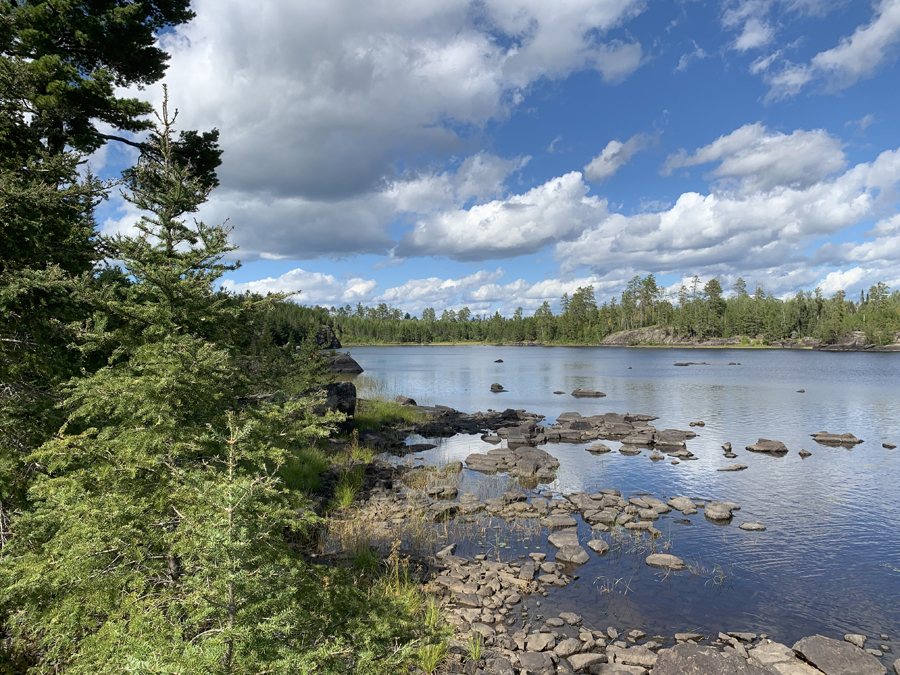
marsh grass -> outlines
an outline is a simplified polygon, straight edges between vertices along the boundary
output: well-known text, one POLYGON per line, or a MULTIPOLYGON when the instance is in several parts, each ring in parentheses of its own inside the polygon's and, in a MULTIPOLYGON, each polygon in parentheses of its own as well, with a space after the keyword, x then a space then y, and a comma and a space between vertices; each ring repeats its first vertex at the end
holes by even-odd
POLYGON ((430 418, 427 414, 419 411, 415 408, 401 405, 391 401, 373 398, 358 399, 357 409, 353 421, 354 428, 358 430, 378 430, 398 426, 411 426, 428 422, 430 418))
POLYGON ((467 654, 469 658, 477 663, 480 661, 484 654, 484 637, 477 631, 471 631, 468 635, 466 643, 467 654))
POLYGON ((295 448, 285 463, 279 468, 279 475, 285 488, 292 491, 296 491, 311 495, 319 491, 321 487, 321 477, 332 465, 331 459, 319 448, 310 445, 310 447, 295 448))

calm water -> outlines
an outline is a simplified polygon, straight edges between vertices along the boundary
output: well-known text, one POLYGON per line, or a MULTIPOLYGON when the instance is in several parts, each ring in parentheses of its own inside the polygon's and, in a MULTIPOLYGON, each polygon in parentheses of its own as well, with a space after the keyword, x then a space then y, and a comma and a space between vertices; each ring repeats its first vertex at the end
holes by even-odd
MULTIPOLYGON (((722 528, 694 515, 689 525, 675 523, 681 513, 665 514, 656 524, 674 553, 703 571, 699 574, 679 573, 668 576, 643 564, 643 554, 627 552, 596 558, 578 569, 579 581, 544 598, 542 612, 550 616, 555 607, 578 610, 592 627, 629 626, 664 635, 687 629, 764 632, 786 643, 816 632, 834 636, 856 631, 876 639, 885 632, 900 646, 900 451, 881 448, 883 441, 900 445, 900 354, 836 354, 795 351, 479 347, 457 347, 359 347, 348 350, 367 371, 357 383, 390 395, 405 394, 422 403, 448 405, 467 412, 521 408, 547 416, 547 424, 563 411, 645 413, 658 416, 655 427, 687 429, 690 421, 702 420, 707 424, 687 446, 700 460, 680 463, 650 462, 647 451, 633 458, 617 454, 618 443, 606 442, 615 452, 597 457, 583 451, 586 444, 551 444, 542 447, 561 460, 557 481, 545 487, 557 494, 613 488, 624 492, 737 501, 742 507, 731 525, 722 528), (866 442, 848 450, 817 445, 808 435, 821 430, 852 433, 866 442), (742 450, 761 437, 784 441, 791 453, 781 458, 742 450), (602 390, 607 398, 581 400, 553 394, 553 390, 571 391, 577 387, 602 390), (769 529, 761 534, 738 530, 739 523, 759 521, 769 529), (734 474, 715 471, 736 461, 750 467, 734 474), (725 459, 720 445, 730 440, 739 458, 725 459), (509 392, 495 395, 488 391, 492 382, 500 382, 509 392), (682 361, 709 362, 705 366, 674 367, 682 361), (803 447, 814 454, 803 461, 797 453, 803 447)), ((429 464, 453 460, 490 449, 477 436, 441 440, 438 448, 423 454, 429 464)), ((544 535, 529 547, 552 553, 544 535)), ((470 487, 483 477, 466 470, 464 481, 470 487)), ((590 539, 590 529, 580 524, 581 539, 590 539)))

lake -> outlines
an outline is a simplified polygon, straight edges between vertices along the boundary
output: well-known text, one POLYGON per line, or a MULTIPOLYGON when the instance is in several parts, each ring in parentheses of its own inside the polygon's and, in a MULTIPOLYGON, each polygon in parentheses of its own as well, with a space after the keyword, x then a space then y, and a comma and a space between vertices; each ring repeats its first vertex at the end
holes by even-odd
MULTIPOLYGON (((558 494, 618 489, 624 494, 647 493, 663 499, 674 496, 734 501, 742 506, 731 525, 719 526, 696 515, 687 520, 674 510, 655 523, 671 552, 687 561, 695 571, 666 574, 645 566, 640 549, 597 558, 577 569, 578 581, 541 599, 547 616, 563 609, 579 612, 592 627, 639 627, 651 634, 669 635, 683 630, 758 632, 786 643, 817 632, 834 638, 855 631, 877 641, 882 632, 900 639, 900 451, 882 448, 884 442, 900 445, 900 354, 759 350, 451 346, 441 347, 355 347, 348 350, 367 371, 357 380, 362 392, 410 396, 422 404, 442 404, 467 412, 513 408, 546 415, 545 425, 567 410, 589 415, 607 412, 652 414, 655 428, 687 429, 692 420, 706 423, 686 446, 699 460, 651 463, 648 450, 633 458, 617 453, 618 443, 604 441, 614 452, 598 456, 585 452, 586 443, 541 445, 561 462, 556 482, 537 488, 558 494), (851 433, 866 442, 849 449, 817 445, 809 435, 822 430, 851 433), (790 452, 780 457, 747 452, 743 448, 760 438, 783 440, 790 452), (605 399, 580 399, 551 393, 579 388, 605 391, 605 399), (745 532, 737 526, 744 521, 764 523, 766 532, 745 532), (749 466, 745 471, 724 473, 715 471, 735 462, 749 466), (738 459, 723 458, 722 443, 731 441, 738 459), (508 392, 491 394, 491 383, 500 382, 508 392), (706 362, 710 365, 673 366, 677 362, 706 362), (802 460, 799 450, 809 450, 813 455, 802 460)), ((421 454, 427 463, 444 463, 492 448, 476 435, 434 440, 439 447, 421 454)), ((489 554, 514 557, 535 549, 553 555, 544 531, 535 541, 491 550, 487 542, 463 542, 471 548, 488 547, 489 554)), ((461 493, 485 477, 465 470, 461 493)), ((580 522, 578 536, 590 538, 590 527, 580 522)))

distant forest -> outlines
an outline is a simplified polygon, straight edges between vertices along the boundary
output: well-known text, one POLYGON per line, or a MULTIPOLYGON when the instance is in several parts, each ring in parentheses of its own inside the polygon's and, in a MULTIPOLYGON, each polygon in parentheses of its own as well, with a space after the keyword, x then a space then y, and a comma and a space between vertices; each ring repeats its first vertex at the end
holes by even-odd
POLYGON ((818 289, 781 300, 757 286, 751 294, 742 278, 734 283, 732 296, 725 298, 720 282, 715 278, 702 285, 699 276, 670 296, 659 287, 653 275, 633 278, 621 296, 598 305, 592 285, 581 287, 570 296, 562 295, 560 313, 554 314, 546 301, 529 317, 520 306, 511 317, 473 313, 466 307, 460 310, 426 308, 418 318, 382 303, 377 306, 305 307, 288 302, 274 306, 269 316, 269 333, 276 344, 298 343, 320 324, 330 325, 343 344, 362 344, 462 342, 512 343, 529 341, 559 344, 596 344, 615 332, 654 326, 673 329, 677 335, 693 339, 744 337, 765 343, 810 337, 831 344, 852 331, 864 331, 868 344, 891 344, 900 328, 900 290, 892 290, 882 281, 861 293, 858 300, 848 299, 842 290, 827 298, 818 289))

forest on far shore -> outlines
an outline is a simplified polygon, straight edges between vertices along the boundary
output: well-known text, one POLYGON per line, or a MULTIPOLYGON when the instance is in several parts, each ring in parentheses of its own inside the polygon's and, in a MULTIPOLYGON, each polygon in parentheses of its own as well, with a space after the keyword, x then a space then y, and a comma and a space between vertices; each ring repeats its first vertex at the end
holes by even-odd
POLYGON ((633 278, 620 296, 598 305, 593 286, 580 287, 570 296, 562 295, 559 312, 555 315, 546 301, 529 317, 520 306, 510 318, 499 314, 475 314, 465 307, 460 310, 426 308, 416 317, 383 303, 377 306, 305 307, 287 301, 273 307, 268 318, 270 335, 276 344, 299 343, 317 325, 328 324, 344 344, 424 344, 446 342, 535 342, 561 344, 598 344, 608 336, 621 331, 655 326, 672 329, 676 335, 695 340, 741 336, 768 343, 793 339, 812 338, 831 345, 853 331, 863 331, 869 344, 883 345, 895 342, 895 332, 900 330, 900 293, 881 281, 860 294, 858 300, 848 299, 842 290, 826 298, 820 290, 802 291, 787 299, 776 298, 758 285, 751 294, 742 278, 736 281, 731 295, 725 298, 721 283, 715 278, 702 285, 698 276, 672 296, 666 296, 652 275, 633 278))

